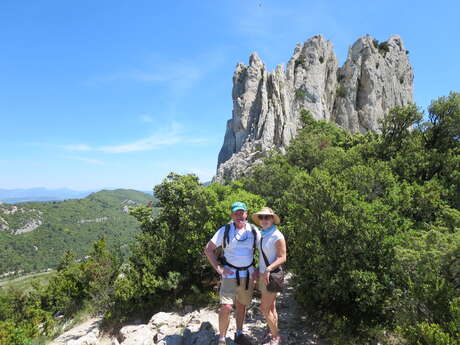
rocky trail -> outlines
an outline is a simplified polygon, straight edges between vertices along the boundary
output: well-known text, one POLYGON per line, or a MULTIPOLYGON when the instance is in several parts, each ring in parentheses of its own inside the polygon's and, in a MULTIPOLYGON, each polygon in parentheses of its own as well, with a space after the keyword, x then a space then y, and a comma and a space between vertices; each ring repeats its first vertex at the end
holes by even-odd
MULTIPOLYGON (((217 343, 218 325, 218 316, 216 308, 204 308, 186 313, 161 312, 154 315, 147 324, 128 324, 121 328, 118 334, 110 336, 101 332, 99 328, 101 318, 94 318, 89 320, 66 332, 52 341, 49 345, 179 345, 213 345, 217 343)), ((285 292, 278 298, 277 307, 279 318, 279 324, 284 345, 322 345, 317 336, 305 329, 304 323, 305 316, 301 316, 296 302, 293 295, 293 287, 288 283, 285 292)), ((266 326, 264 319, 259 310, 260 301, 255 297, 247 313, 247 318, 244 328, 245 333, 251 338, 254 345, 262 344, 261 340, 266 326)), ((235 345, 232 339, 236 328, 235 321, 232 317, 227 336, 227 345, 235 345)))

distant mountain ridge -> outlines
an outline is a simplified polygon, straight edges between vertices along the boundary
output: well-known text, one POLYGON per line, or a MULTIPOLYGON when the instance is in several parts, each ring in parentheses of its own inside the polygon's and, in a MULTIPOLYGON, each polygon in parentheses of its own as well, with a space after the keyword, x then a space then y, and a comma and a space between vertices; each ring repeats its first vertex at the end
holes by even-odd
POLYGON ((149 195, 143 192, 125 189, 95 191, 84 198, 69 199, 64 201, 28 202, 17 204, 0 203, 0 275, 6 272, 28 271, 36 271, 56 266, 65 251, 70 249, 74 251, 77 257, 82 257, 87 253, 93 242, 102 236, 106 238, 111 248, 118 248, 122 255, 127 253, 130 245, 139 230, 138 221, 127 213, 131 207, 154 202, 153 193, 149 195))
MULTIPOLYGON (((67 188, 51 189, 40 187, 34 188, 8 189, 0 189, 0 202, 14 204, 14 203, 29 202, 52 201, 60 201, 69 199, 82 198, 100 190, 115 190, 116 188, 95 189, 78 191, 67 188)), ((152 191, 139 191, 142 192, 152 195, 152 191)))

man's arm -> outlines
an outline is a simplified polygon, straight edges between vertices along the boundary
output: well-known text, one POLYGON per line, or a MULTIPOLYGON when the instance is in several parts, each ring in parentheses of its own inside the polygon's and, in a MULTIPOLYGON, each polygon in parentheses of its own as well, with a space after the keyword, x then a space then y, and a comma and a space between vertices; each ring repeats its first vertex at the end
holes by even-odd
POLYGON ((221 267, 217 261, 217 259, 215 253, 215 249, 218 247, 211 241, 209 241, 204 249, 204 252, 207 258, 211 265, 216 271, 219 275, 226 275, 234 273, 231 270, 224 268, 221 267))

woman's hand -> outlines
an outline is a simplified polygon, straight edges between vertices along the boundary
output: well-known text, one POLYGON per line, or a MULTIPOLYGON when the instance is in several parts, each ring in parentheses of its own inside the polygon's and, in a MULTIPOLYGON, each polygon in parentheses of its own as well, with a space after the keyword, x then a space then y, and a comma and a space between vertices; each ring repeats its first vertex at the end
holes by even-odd
POLYGON ((269 283, 270 272, 266 271, 265 271, 262 277, 264 284, 267 286, 269 283))

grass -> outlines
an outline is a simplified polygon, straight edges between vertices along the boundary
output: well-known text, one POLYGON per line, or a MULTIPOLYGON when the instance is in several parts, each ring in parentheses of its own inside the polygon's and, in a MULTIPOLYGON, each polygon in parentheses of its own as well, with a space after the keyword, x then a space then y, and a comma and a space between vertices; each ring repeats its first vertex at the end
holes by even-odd
POLYGON ((31 283, 35 281, 42 285, 47 284, 52 277, 55 272, 54 269, 50 271, 35 273, 33 273, 18 277, 17 278, 0 280, 0 288, 6 288, 10 287, 20 289, 26 290, 31 287, 31 283))

